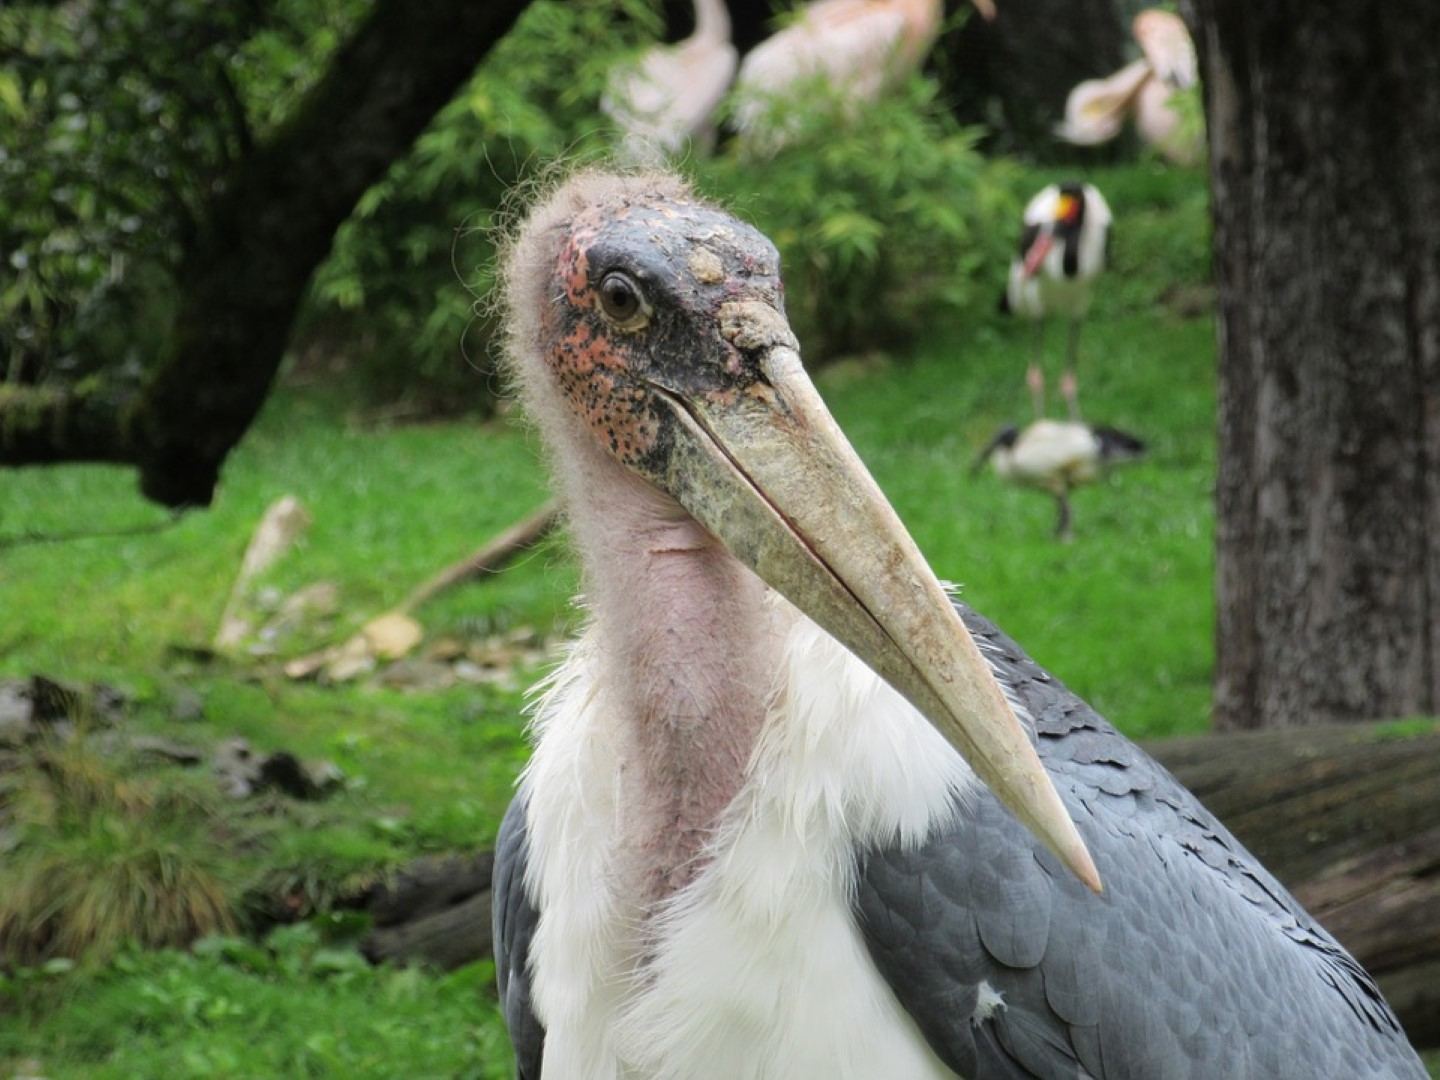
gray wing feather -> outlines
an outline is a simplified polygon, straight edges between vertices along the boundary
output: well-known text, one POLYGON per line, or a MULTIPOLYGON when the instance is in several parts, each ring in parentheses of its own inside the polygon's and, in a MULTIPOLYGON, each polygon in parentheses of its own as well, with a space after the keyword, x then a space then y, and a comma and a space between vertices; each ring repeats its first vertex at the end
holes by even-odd
POLYGON ((1295 1080, 1345 1076, 1424 1080, 1426 1073, 1371 978, 1174 778, 1033 662, 994 626, 961 606, 962 615, 997 675, 1033 719, 1037 748, 1097 862, 1107 892, 1097 898, 1084 889, 986 792, 960 812, 956 824, 917 848, 892 847, 863 853, 855 905, 864 937, 877 967, 941 1059, 967 1079, 1088 1077, 1098 1080, 1212 1080, 1217 1077, 1295 1080), (987 1017, 975 1015, 981 983, 1004 999, 987 1017))
POLYGON ((515 1053, 519 1080, 540 1080, 545 1031, 532 1010, 530 993, 529 948, 539 917, 525 890, 524 880, 528 851, 525 802, 518 796, 510 804, 497 837, 492 892, 493 937, 499 1002, 515 1053))

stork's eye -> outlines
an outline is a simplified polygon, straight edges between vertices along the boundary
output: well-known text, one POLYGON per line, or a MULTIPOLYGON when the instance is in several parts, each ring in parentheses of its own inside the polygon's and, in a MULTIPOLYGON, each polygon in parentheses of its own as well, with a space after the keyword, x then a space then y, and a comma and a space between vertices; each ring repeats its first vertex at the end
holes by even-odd
POLYGON ((638 284, 628 275, 619 271, 611 271, 600 281, 599 294, 602 309, 606 317, 623 329, 636 330, 647 324, 651 310, 638 284))

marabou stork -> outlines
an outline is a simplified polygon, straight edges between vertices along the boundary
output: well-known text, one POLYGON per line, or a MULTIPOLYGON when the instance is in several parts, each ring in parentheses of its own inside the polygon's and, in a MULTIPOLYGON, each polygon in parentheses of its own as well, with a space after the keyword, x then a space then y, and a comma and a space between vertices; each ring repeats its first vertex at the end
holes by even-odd
POLYGON ((1012 1077, 1414 1078, 1425 1074, 1373 982, 1189 793, 983 619, 950 600, 807 380, 784 312, 777 252, 765 237, 666 177, 577 176, 534 208, 507 248, 503 272, 510 366, 549 451, 582 563, 590 625, 536 703, 534 753, 496 843, 494 939, 501 1004, 525 1079, 891 1080, 1012 1077))
POLYGON ((1074 489, 1096 481, 1113 465, 1142 457, 1146 448, 1143 440, 1115 428, 1072 421, 1065 422, 1040 418, 1022 430, 1012 424, 1002 428, 984 448, 972 467, 972 475, 979 472, 988 461, 1000 479, 1047 491, 1058 501, 1058 516, 1055 534, 1058 539, 1069 540, 1072 535, 1072 518, 1068 496, 1074 489))
POLYGON ((655 163, 664 158, 682 153, 693 143, 707 149, 713 144, 715 129, 713 117, 735 74, 738 56, 731 39, 730 19, 724 0, 694 0, 695 32, 678 44, 656 46, 644 52, 636 62, 620 65, 612 73, 600 107, 625 132, 620 154, 630 161, 655 163))
POLYGON ((1045 318, 1058 315, 1067 319, 1069 324, 1066 363, 1060 386, 1072 420, 1079 420, 1077 363, 1080 324, 1091 303, 1093 281, 1105 268, 1112 215, 1104 198, 1093 185, 1070 182, 1045 187, 1030 200, 1023 213, 1023 230, 1018 253, 1011 265, 1001 309, 1036 321, 1035 353, 1026 372, 1036 419, 1044 417, 1045 380, 1040 358, 1043 347, 1045 318))

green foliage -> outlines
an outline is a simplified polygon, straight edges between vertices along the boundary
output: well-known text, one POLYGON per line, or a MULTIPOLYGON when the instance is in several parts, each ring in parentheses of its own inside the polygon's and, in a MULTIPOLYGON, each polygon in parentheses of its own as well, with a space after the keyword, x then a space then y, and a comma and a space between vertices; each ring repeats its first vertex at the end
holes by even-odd
MULTIPOLYGON (((495 269, 489 231, 514 186, 539 174, 550 160, 598 160, 611 152, 613 137, 597 109, 608 72, 642 36, 658 30, 656 9, 648 0, 539 0, 489 58, 466 90, 443 111, 410 155, 365 197, 316 279, 310 324, 312 337, 334 336, 338 319, 350 360, 363 360, 367 382, 380 397, 425 394, 432 405, 473 403, 488 388, 472 368, 489 375, 491 325, 473 302, 488 293, 495 269)), ((1016 213, 1005 164, 988 163, 974 150, 978 133, 956 125, 931 80, 916 78, 894 95, 860 110, 845 107, 825 85, 808 86, 776 103, 776 123, 788 133, 784 150, 763 158, 735 139, 715 159, 682 163, 702 190, 734 206, 775 238, 784 258, 791 315, 810 345, 809 360, 905 342, 922 321, 991 303, 994 286, 985 273, 1009 242, 992 224, 1016 213)))
POLYGON ((1398 719, 1375 725, 1371 731, 1371 737, 1378 741, 1398 741, 1430 734, 1440 729, 1440 718, 1418 716, 1398 719))
POLYGON ((509 1050, 488 988, 493 985, 493 966, 484 962, 441 977, 416 970, 373 969, 350 945, 329 941, 309 924, 278 929, 260 944, 233 937, 202 938, 191 951, 121 952, 107 967, 91 971, 27 970, 0 977, 0 1013, 20 1010, 28 1024, 0 1023, 0 1068, 25 1060, 37 1063, 36 1073, 57 1078, 98 1078, 323 1077, 459 1076, 500 1080, 510 1075, 509 1050))
POLYGON ((6 857, 5 888, 0 891, 0 963, 32 963, 51 957, 102 959, 129 942, 153 947, 184 944, 202 935, 234 927, 221 846, 211 831, 215 812, 198 789, 157 784, 125 775, 83 739, 41 750, 32 764, 22 769, 11 809, 19 827, 18 844, 6 857))
POLYGON ((785 132, 784 145, 771 156, 756 157, 745 141, 734 141, 720 159, 695 165, 699 186, 750 218, 775 241, 781 252, 787 290, 787 309, 814 363, 834 355, 913 342, 916 329, 939 315, 953 316, 994 302, 994 269, 1011 242, 996 222, 1008 222, 1018 211, 1007 182, 1013 173, 1002 163, 988 163, 974 148, 979 133, 959 127, 939 100, 937 83, 917 77, 895 94, 857 110, 843 102, 824 84, 807 86, 773 104, 767 128, 785 132))
POLYGON ((645 35, 659 31, 658 13, 650 0, 535 0, 465 88, 439 115, 408 154, 363 198, 353 218, 339 231, 331 259, 316 273, 307 334, 324 347, 339 333, 349 361, 361 363, 370 392, 384 401, 403 393, 422 397, 429 409, 454 410, 494 395, 490 323, 474 303, 490 291, 494 270, 490 231, 513 186, 559 157, 595 158, 609 145, 598 106, 609 69, 645 35))
POLYGON ((201 0, 96 0, 86 4, 22 5, 0 9, 0 259, 0 380, 32 382, 54 376, 69 378, 104 366, 138 378, 145 362, 164 353, 174 271, 202 221, 202 208, 237 161, 282 120, 288 104, 315 78, 342 28, 351 23, 363 0, 277 0, 262 4, 216 4, 201 0))

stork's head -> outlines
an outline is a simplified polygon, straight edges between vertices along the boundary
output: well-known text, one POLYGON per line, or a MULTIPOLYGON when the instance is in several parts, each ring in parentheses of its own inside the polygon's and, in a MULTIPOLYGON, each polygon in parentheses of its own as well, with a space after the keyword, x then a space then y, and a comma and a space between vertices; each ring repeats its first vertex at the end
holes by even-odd
POLYGON ((587 174, 570 181, 533 212, 510 246, 505 274, 511 358, 529 406, 553 443, 583 441, 668 496, 751 570, 854 652, 917 707, 1007 805, 1087 883, 1099 888, 1093 865, 1029 740, 934 574, 837 426, 806 375, 784 313, 778 254, 763 234, 695 198, 672 177, 617 177, 587 174))
POLYGON ((1083 222, 1085 211, 1085 192, 1082 184, 1071 182, 1058 185, 1053 214, 1053 221, 1057 230, 1077 230, 1083 222))
POLYGON ((1039 193, 1027 208, 1025 217, 1027 224, 1034 226, 1033 236, 1027 232, 1028 244, 1022 256, 1023 272, 1027 278, 1038 272, 1057 240, 1074 241, 1084 224, 1087 210, 1084 184, 1069 182, 1058 185, 1049 185, 1039 193))

